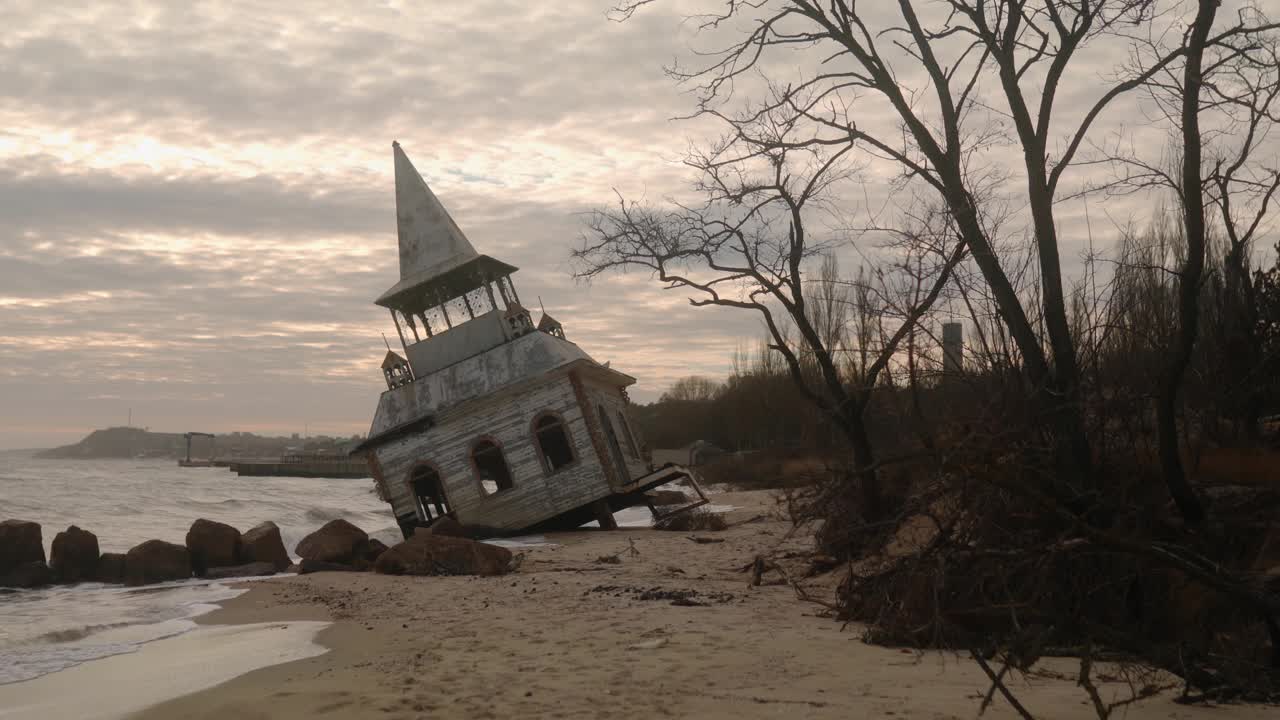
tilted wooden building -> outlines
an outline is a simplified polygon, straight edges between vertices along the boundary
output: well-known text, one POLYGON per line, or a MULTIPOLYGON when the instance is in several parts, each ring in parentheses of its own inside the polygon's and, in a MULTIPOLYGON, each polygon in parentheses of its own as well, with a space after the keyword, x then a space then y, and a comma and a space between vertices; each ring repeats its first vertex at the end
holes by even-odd
POLYGON ((596 518, 606 527, 613 525, 611 510, 633 501, 642 491, 688 475, 679 467, 651 471, 647 450, 629 416, 626 389, 635 379, 599 363, 565 337, 563 326, 544 312, 537 326, 520 300, 511 277, 518 268, 477 252, 397 144, 393 144, 401 279, 375 302, 391 312, 405 355, 389 351, 381 364, 388 389, 381 395, 368 438, 354 451, 366 455, 381 496, 389 502, 405 535, 447 514, 462 523, 512 532, 552 524, 570 525, 596 518))

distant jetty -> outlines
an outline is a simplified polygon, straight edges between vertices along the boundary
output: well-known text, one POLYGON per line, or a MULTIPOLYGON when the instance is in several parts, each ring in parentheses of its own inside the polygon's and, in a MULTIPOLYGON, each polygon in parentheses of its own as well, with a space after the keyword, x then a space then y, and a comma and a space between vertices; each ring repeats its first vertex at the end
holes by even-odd
POLYGON ((189 456, 178 460, 178 466, 186 468, 198 468, 217 467, 226 468, 240 476, 328 478, 370 478, 369 466, 362 458, 352 459, 346 455, 337 456, 325 453, 308 455, 287 455, 277 459, 265 458, 220 458, 194 459, 189 456))
MULTIPOLYGON (((314 478, 370 478, 370 472, 367 464, 363 458, 353 460, 348 458, 316 455, 287 457, 277 460, 229 461, 225 464, 230 470, 241 476, 274 476, 314 478)), ((217 465, 221 465, 223 461, 208 461, 217 465)))
POLYGON ((360 436, 338 438, 326 436, 298 437, 271 437, 239 432, 220 434, 194 432, 182 433, 162 433, 134 427, 114 427, 94 431, 77 443, 37 452, 35 458, 47 459, 174 459, 182 467, 195 468, 224 467, 245 476, 285 476, 339 478, 365 478, 371 476, 363 460, 349 460, 347 451, 361 440, 360 436))

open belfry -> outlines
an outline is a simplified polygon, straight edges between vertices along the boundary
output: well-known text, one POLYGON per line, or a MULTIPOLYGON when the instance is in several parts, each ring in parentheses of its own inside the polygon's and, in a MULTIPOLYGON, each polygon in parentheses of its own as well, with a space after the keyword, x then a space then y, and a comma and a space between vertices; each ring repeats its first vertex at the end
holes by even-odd
POLYGON ((613 525, 611 510, 643 501, 643 491, 686 476, 697 487, 684 468, 668 467, 651 473, 647 450, 630 417, 626 389, 636 379, 597 362, 567 338, 562 325, 544 312, 536 326, 511 280, 518 268, 477 251, 399 146, 393 142, 400 280, 375 301, 390 311, 405 355, 389 351, 381 365, 388 389, 381 395, 368 437, 354 452, 366 455, 381 496, 389 502, 405 536, 445 515, 463 524, 507 532, 549 526, 572 526, 597 518, 605 528, 613 525))

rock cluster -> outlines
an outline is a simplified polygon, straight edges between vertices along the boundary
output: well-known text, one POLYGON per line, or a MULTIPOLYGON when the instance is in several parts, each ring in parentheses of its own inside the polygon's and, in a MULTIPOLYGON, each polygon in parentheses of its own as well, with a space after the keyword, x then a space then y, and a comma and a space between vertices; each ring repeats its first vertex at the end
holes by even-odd
POLYGON ((419 529, 411 538, 390 548, 346 520, 332 520, 304 538, 295 549, 302 563, 292 566, 278 526, 267 521, 243 533, 227 524, 205 519, 193 521, 182 545, 155 539, 144 542, 123 553, 101 553, 96 535, 73 525, 54 536, 47 564, 40 524, 13 519, 0 522, 0 587, 31 588, 50 584, 95 581, 135 586, 200 577, 215 579, 270 575, 290 568, 300 573, 331 571, 375 571, 388 574, 431 575, 451 574, 500 575, 510 571, 513 556, 508 549, 471 540, 477 533, 449 518, 441 518, 429 529, 419 529))
POLYGON ((387 547, 382 541, 370 538, 363 530, 344 520, 338 519, 327 523, 319 529, 303 538, 296 548, 296 552, 302 559, 299 572, 305 573, 326 570, 353 570, 360 571, 370 569, 387 547))
POLYGON ((186 579, 195 576, 216 579, 274 574, 289 567, 290 559, 277 526, 270 522, 263 523, 242 534, 231 525, 200 518, 191 525, 183 545, 156 540, 145 541, 124 553, 101 553, 96 535, 73 525, 54 536, 46 565, 41 526, 37 523, 12 519, 0 522, 0 587, 32 588, 57 583, 75 583, 89 581, 135 585, 186 579))

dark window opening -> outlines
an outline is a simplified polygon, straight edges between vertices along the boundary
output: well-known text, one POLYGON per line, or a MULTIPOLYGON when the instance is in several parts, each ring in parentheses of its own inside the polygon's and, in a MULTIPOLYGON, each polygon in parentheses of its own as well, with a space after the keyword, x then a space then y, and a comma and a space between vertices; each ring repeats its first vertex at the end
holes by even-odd
POLYGON ((492 441, 482 440, 475 445, 472 452, 472 458, 483 489, 485 493, 491 494, 504 490, 511 489, 514 485, 511 474, 500 447, 492 441))
POLYGON ((422 521, 429 524, 436 518, 450 514, 450 510, 442 488, 438 472, 430 466, 425 465, 414 468, 411 477, 411 485, 417 510, 422 521))
POLYGON ((549 472, 554 472, 572 463, 575 459, 572 447, 572 443, 568 435, 567 429, 559 417, 547 414, 537 419, 534 424, 535 436, 542 455, 544 465, 549 472))

